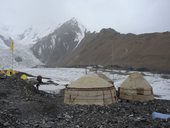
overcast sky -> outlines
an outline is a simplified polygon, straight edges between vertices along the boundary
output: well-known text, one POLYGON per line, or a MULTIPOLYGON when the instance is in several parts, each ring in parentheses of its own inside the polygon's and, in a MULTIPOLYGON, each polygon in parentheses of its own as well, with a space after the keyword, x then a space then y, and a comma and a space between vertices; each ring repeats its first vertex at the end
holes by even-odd
POLYGON ((43 26, 47 26, 51 24, 56 24, 56 27, 60 23, 62 23, 74 17, 90 31, 98 31, 103 28, 112 28, 122 33, 144 33, 155 32, 170 31, 170 0, 0 0, 0 26, 10 26, 18 30, 23 30, 32 25, 41 27, 43 26))

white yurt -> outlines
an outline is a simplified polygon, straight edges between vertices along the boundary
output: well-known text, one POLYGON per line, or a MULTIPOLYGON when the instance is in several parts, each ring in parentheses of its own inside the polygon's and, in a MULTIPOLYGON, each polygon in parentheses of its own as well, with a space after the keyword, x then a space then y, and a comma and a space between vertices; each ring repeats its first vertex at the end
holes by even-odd
POLYGON ((137 72, 130 74, 128 78, 122 83, 118 91, 119 91, 119 96, 122 100, 123 99, 131 101, 146 101, 153 100, 154 98, 153 91, 152 87, 142 75, 143 74, 141 74, 137 72))
POLYGON ((88 75, 84 76, 73 82, 69 85, 67 87, 65 90, 64 99, 64 103, 69 104, 74 104, 89 105, 93 104, 100 105, 106 105, 115 103, 117 99, 116 95, 116 91, 114 85, 110 83, 102 78, 95 74, 91 75, 88 75))

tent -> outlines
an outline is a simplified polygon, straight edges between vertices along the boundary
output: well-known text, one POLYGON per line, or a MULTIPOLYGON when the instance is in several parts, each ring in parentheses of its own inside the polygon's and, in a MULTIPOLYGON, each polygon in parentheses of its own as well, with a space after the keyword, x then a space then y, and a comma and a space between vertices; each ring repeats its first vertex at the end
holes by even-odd
POLYGON ((6 71, 4 70, 0 70, 0 74, 6 75, 6 71))
POLYGON ((92 104, 101 105, 105 105, 115 103, 117 99, 116 96, 116 91, 114 85, 105 80, 97 75, 86 75, 73 82, 69 85, 67 87, 65 90, 64 99, 64 103, 69 104, 79 104, 84 105, 84 104, 88 105, 92 104))
POLYGON ((28 79, 26 74, 22 74, 20 78, 23 80, 27 80, 28 79))
POLYGON ((154 99, 153 92, 151 85, 146 81, 142 75, 143 74, 141 74, 137 72, 130 74, 128 78, 122 83, 118 91, 119 91, 119 97, 122 99, 133 101, 147 101, 152 100, 154 99))
POLYGON ((18 73, 18 71, 11 69, 7 69, 9 70, 0 70, 0 74, 4 74, 5 75, 10 76, 14 75, 18 73))

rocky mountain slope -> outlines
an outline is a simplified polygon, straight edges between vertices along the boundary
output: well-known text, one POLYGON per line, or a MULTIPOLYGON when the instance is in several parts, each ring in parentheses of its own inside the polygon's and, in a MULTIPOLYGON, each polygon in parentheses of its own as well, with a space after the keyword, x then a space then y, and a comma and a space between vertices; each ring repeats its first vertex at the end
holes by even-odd
POLYGON ((170 32, 156 33, 149 33, 137 35, 129 33, 130 34, 122 34, 110 28, 108 29, 102 29, 99 33, 94 33, 86 32, 81 42, 76 40, 76 33, 82 33, 79 28, 76 21, 70 20, 64 24, 58 29, 53 33, 52 33, 41 40, 33 47, 34 54, 49 66, 54 66, 52 67, 61 66, 96 65, 103 65, 105 66, 112 65, 116 67, 120 67, 128 69, 137 69, 157 71, 170 72, 170 32), (73 25, 69 23, 73 23, 73 25))
POLYGON ((76 21, 75 18, 72 18, 72 19, 66 22, 58 28, 53 32, 38 41, 32 48, 34 55, 47 65, 50 66, 55 67, 55 66, 60 64, 64 59, 67 56, 78 46, 85 34, 85 28, 76 21))
POLYGON ((66 60, 64 64, 67 66, 74 65, 85 65, 92 64, 109 65, 113 65, 117 67, 122 67, 130 69, 134 68, 137 69, 141 68, 151 70, 157 71, 170 72, 170 38, 170 32, 158 33, 143 34, 139 35, 131 34, 121 34, 112 29, 102 29, 99 33, 93 34, 89 34, 83 39, 81 44, 84 44, 78 47, 66 60))

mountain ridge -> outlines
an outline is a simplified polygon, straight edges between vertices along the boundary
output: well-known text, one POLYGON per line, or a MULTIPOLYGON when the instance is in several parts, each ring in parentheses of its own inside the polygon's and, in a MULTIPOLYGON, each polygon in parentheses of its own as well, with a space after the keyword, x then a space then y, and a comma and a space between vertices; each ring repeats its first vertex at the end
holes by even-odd
MULTIPOLYGON (((170 72, 170 62, 168 58, 170 57, 170 51, 169 53, 170 43, 170 32, 166 32, 160 33, 161 32, 150 33, 138 34, 128 33, 126 34, 120 33, 115 30, 111 28, 104 28, 99 32, 95 32, 91 33, 86 31, 84 37, 76 48, 63 56, 63 54, 60 54, 57 59, 54 57, 53 61, 49 60, 44 60, 46 61, 46 65, 50 67, 55 67, 59 66, 64 67, 76 66, 99 65, 107 66, 111 65, 117 67, 121 67, 127 69, 144 69, 154 71, 170 72), (53 62, 57 60, 57 63, 53 62)), ((55 52, 50 55, 55 56, 56 56, 55 52)), ((41 44, 41 41, 38 43, 41 44)), ((48 40, 47 43, 45 44, 48 44, 48 40)))
MULTIPOLYGON (((35 65, 40 64, 37 59, 37 58, 48 67, 70 67, 94 65, 99 65, 115 67, 119 67, 127 69, 143 69, 153 71, 170 72, 170 60, 169 62, 170 54, 169 50, 170 48, 170 32, 164 32, 146 33, 140 34, 126 33, 128 34, 121 33, 111 28, 104 28, 97 32, 90 32, 74 18, 73 18, 60 25, 56 26, 50 25, 54 27, 48 27, 48 30, 44 28, 39 31, 33 27, 26 29, 25 32, 19 35, 9 35, 8 29, 5 29, 4 34, 0 29, 1 34, 0 39, 1 45, 0 43, 1 52, 7 53, 5 55, 0 53, 8 58, 11 56, 8 51, 11 40, 14 40, 16 49, 15 53, 17 60, 23 60, 27 56, 31 57, 25 62, 29 61, 35 65), (22 58, 21 54, 24 54, 24 58, 22 58)), ((4 61, 3 65, 10 62, 4 61)), ((1 58, 5 58, 2 55, 1 58)), ((22 62, 17 63, 17 65, 22 62)))

